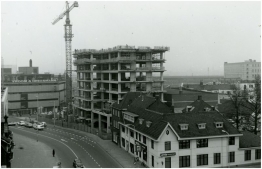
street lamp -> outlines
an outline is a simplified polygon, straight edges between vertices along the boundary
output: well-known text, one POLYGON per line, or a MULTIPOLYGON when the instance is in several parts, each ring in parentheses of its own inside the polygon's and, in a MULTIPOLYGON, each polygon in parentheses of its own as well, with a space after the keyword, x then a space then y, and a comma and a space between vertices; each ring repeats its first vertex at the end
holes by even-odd
MULTIPOLYGON (((39 93, 37 96, 35 96, 37 99, 37 123, 38 121, 38 109, 39 111, 38 102, 38 97, 39 93)), ((37 128, 37 142, 38 140, 38 126, 37 128)))
POLYGON ((230 160, 229 153, 229 133, 227 131, 223 130, 222 131, 222 132, 227 133, 228 138, 227 149, 227 165, 230 169, 230 165, 229 158, 230 160))

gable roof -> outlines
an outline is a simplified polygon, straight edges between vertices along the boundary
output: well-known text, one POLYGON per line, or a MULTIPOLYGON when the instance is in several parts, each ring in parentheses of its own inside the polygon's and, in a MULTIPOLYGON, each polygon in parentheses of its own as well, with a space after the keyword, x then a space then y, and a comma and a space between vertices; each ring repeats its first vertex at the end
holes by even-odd
POLYGON ((112 107, 120 109, 126 109, 135 99, 136 98, 140 96, 142 94, 139 92, 130 92, 126 93, 124 97, 123 96, 123 100, 118 104, 116 101, 112 106, 112 107))
POLYGON ((169 113, 173 113, 172 109, 165 104, 159 100, 156 100, 156 101, 152 103, 152 104, 147 107, 148 110, 151 110, 156 112, 169 113))
POLYGON ((243 135, 244 136, 240 137, 239 146, 241 148, 258 147, 261 147, 261 137, 252 133, 247 131, 243 131, 242 133, 243 135))
MULTIPOLYGON (((203 109, 205 108, 207 108, 211 109, 212 107, 207 103, 201 99, 200 98, 194 101, 194 102, 189 105, 195 108, 191 111, 189 112, 191 113, 195 113, 201 111, 205 110, 203 109)), ((186 108, 182 110, 183 113, 187 112, 186 111, 186 108)))
POLYGON ((242 134, 217 112, 200 112, 198 113, 181 113, 170 115, 165 115, 165 120, 170 123, 181 139, 182 138, 200 137, 217 136, 222 136, 227 135, 221 130, 225 130, 230 134, 242 134), (180 130, 180 128, 179 124, 188 124, 188 130, 180 130), (223 122, 223 128, 216 128, 214 122, 223 122), (206 123, 206 128, 200 130, 197 125, 197 124, 201 123, 206 123))

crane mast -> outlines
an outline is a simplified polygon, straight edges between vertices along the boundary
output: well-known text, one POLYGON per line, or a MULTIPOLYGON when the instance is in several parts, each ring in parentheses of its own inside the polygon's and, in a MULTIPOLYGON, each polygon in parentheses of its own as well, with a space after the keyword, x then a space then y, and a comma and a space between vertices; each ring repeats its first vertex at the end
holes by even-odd
POLYGON ((69 3, 66 0, 66 11, 65 11, 61 14, 60 14, 58 18, 54 20, 53 25, 63 18, 66 14, 66 19, 64 27, 65 32, 64 36, 65 40, 66 56, 66 69, 65 73, 66 85, 66 92, 65 97, 67 108, 67 112, 72 112, 72 68, 71 43, 73 35, 72 32, 72 26, 70 23, 69 13, 74 7, 78 7, 78 2, 75 1, 71 6, 72 7, 69 7, 69 3))

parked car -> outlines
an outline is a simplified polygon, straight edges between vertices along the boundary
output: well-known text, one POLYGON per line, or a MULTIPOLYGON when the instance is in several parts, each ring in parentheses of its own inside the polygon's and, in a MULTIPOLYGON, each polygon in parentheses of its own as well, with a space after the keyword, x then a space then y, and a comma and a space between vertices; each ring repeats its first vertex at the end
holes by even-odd
POLYGON ((44 127, 48 127, 47 126, 46 122, 40 122, 40 125, 43 125, 44 127))
POLYGON ((20 121, 19 123, 18 121, 18 125, 23 126, 25 125, 25 122, 24 121, 20 121))
POLYGON ((33 124, 28 122, 27 123, 26 122, 24 126, 30 128, 34 127, 33 126, 33 124))
POLYGON ((34 125, 33 123, 33 128, 36 130, 43 130, 45 128, 41 125, 36 123, 34 125))
POLYGON ((9 121, 8 126, 16 126, 17 124, 17 122, 10 122, 9 121))
POLYGON ((79 159, 75 159, 73 162, 73 167, 76 168, 85 168, 84 165, 83 165, 81 160, 79 159))

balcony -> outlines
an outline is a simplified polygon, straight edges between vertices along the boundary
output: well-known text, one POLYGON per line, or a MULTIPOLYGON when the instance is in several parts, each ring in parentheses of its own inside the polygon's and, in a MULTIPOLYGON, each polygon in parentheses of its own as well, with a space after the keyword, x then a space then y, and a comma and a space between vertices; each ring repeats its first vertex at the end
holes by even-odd
POLYGON ((92 60, 90 59, 85 58, 81 59, 78 59, 74 61, 73 60, 74 65, 77 65, 84 64, 92 62, 92 60))

